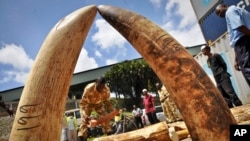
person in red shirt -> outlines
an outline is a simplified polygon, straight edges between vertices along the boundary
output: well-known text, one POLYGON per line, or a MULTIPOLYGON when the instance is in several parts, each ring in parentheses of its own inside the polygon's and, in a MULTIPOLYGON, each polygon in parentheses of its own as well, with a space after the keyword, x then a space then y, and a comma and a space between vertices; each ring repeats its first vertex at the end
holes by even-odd
POLYGON ((144 96, 143 101, 144 109, 145 107, 145 112, 147 116, 150 123, 150 124, 154 124, 158 122, 159 122, 159 121, 156 116, 154 101, 154 100, 153 96, 148 93, 147 90, 148 89, 143 89, 143 91, 142 91, 144 96))

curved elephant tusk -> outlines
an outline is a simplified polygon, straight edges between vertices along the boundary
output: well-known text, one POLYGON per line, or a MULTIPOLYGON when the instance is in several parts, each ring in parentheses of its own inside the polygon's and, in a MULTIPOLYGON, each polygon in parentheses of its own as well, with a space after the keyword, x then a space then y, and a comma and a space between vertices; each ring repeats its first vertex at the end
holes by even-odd
POLYGON ((167 88, 171 96, 176 103, 184 119, 193 141, 224 141, 229 140, 229 124, 236 124, 236 121, 230 111, 219 92, 206 74, 200 66, 186 50, 183 46, 179 43, 170 35, 158 26, 146 18, 140 15, 127 10, 105 5, 100 5, 98 8, 99 13, 119 32, 130 42, 152 68, 167 88))
POLYGON ((51 140, 56 141, 60 140, 62 121, 66 100, 74 69, 83 44, 97 12, 96 6, 90 5, 74 12, 60 20, 52 29, 45 40, 37 56, 22 93, 17 112, 13 125, 10 137, 10 141, 47 141, 51 140))

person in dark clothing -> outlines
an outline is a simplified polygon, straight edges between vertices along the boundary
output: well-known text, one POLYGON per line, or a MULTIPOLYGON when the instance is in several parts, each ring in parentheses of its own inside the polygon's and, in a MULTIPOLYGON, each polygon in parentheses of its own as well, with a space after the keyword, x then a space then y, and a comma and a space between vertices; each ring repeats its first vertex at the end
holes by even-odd
POLYGON ((0 97, 0 107, 1 107, 8 113, 10 117, 13 116, 14 116, 14 113, 12 109, 11 111, 9 107, 8 109, 8 107, 5 103, 1 95, 0 97))
POLYGON ((206 45, 201 47, 201 50, 204 55, 208 56, 207 63, 208 63, 208 67, 211 69, 214 76, 215 80, 217 84, 217 87, 221 93, 227 103, 229 108, 231 108, 234 106, 232 105, 238 106, 242 105, 242 103, 241 101, 236 94, 236 93, 232 85, 230 78, 231 75, 227 72, 227 66, 220 54, 214 53, 212 54, 209 46, 206 45))

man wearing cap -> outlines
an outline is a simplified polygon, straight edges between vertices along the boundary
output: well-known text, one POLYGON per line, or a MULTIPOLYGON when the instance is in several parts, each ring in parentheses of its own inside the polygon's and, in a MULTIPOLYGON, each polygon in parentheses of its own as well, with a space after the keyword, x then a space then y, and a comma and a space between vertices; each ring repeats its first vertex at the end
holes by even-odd
POLYGON ((143 104, 145 108, 145 112, 147 116, 150 123, 150 124, 154 124, 160 121, 157 119, 155 110, 154 99, 152 95, 148 94, 147 89, 143 89, 142 91, 144 96, 143 100, 143 104))
POLYGON ((208 57, 207 62, 208 66, 211 70, 214 76, 215 80, 217 84, 217 87, 223 96, 228 105, 229 109, 233 107, 233 103, 235 106, 239 106, 243 104, 242 103, 236 94, 236 93, 232 85, 230 78, 231 75, 227 72, 227 66, 220 54, 214 53, 212 55, 210 47, 206 45, 205 45, 201 47, 201 50, 204 55, 208 57))
MULTIPOLYGON (((115 110, 110 101, 110 91, 109 87, 105 84, 106 82, 104 77, 99 77, 96 81, 87 85, 84 90, 81 101, 80 101, 79 105, 81 112, 82 122, 80 126, 80 129, 78 133, 78 140, 81 141, 87 141, 87 125, 90 120, 90 116, 92 111, 96 111, 98 115, 100 118, 105 116, 107 114, 105 109, 105 105, 108 108, 109 112, 110 112, 115 110)), ((103 124, 102 123, 103 132, 109 135, 113 132, 112 131, 109 121, 103 124)))

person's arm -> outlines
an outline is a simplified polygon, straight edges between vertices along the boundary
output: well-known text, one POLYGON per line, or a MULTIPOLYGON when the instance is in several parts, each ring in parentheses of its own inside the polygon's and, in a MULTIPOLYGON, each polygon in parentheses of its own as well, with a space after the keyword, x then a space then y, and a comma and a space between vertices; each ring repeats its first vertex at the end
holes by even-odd
POLYGON ((227 70, 227 66, 224 60, 221 55, 217 54, 216 58, 217 58, 223 68, 226 73, 227 70))
POLYGON ((151 100, 153 107, 155 106, 154 101, 154 99, 152 95, 151 96, 151 100))
POLYGON ((160 102, 163 103, 168 97, 168 95, 166 94, 159 94, 160 98, 160 102))
POLYGON ((164 95, 160 100, 161 104, 162 103, 168 98, 168 95, 164 95))
POLYGON ((76 117, 73 118, 75 130, 77 130, 77 122, 76 117))
POLYGON ((145 108, 145 104, 144 99, 143 97, 142 102, 142 103, 145 108))
POLYGON ((160 98, 160 102, 163 103, 169 96, 169 94, 165 87, 162 87, 161 95, 158 91, 160 98))
POLYGON ((104 105, 106 105, 110 112, 115 110, 110 100, 108 99, 104 101, 103 100, 104 105))
POLYGON ((234 48, 235 55, 235 59, 234 66, 235 70, 240 71, 240 68, 238 62, 238 57, 235 49, 234 48))
POLYGON ((66 122, 67 127, 69 123, 69 117, 67 117, 65 118, 66 122))
POLYGON ((162 94, 162 92, 158 91, 159 98, 161 103, 163 103, 165 99, 165 95, 162 94))
POLYGON ((139 108, 139 115, 142 116, 143 114, 143 110, 139 108))
POLYGON ((90 91, 88 86, 86 86, 82 95, 82 97, 79 103, 79 107, 82 109, 86 107, 88 103, 88 102, 87 98, 86 98, 89 92, 90 91))
POLYGON ((244 34, 250 36, 250 28, 249 30, 246 26, 242 25, 243 26, 238 27, 238 30, 244 34))

